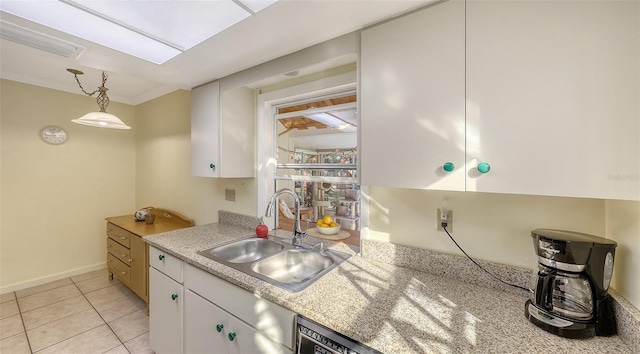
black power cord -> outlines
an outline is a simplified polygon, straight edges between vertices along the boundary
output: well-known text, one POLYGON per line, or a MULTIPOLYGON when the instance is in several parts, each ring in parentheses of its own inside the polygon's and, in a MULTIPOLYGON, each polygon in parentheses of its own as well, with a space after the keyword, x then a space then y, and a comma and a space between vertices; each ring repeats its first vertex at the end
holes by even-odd
POLYGON ((534 292, 530 289, 526 288, 519 285, 507 282, 501 279, 486 269, 478 263, 463 250, 455 240, 452 236, 447 229, 447 222, 443 222, 440 224, 449 237, 462 253, 477 266, 488 274, 492 277, 501 282, 507 285, 531 292, 534 292))

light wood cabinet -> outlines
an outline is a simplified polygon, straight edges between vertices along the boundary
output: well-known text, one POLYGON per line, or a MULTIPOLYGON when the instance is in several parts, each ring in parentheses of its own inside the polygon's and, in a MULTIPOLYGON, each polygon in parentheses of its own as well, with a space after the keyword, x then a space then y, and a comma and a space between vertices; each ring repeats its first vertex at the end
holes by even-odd
POLYGON ((253 90, 246 88, 238 88, 222 92, 218 81, 192 89, 191 94, 191 170, 192 176, 231 178, 254 177, 255 173, 254 131, 255 121, 254 94, 253 90))
POLYGON ((465 160, 465 2, 455 0, 430 6, 423 10, 363 31, 361 35, 360 80, 361 96, 360 121, 360 173, 361 185, 428 189, 465 190, 464 164, 465 160), (441 168, 448 161, 457 167, 449 174, 441 168))
POLYGON ((640 43, 637 39, 640 11, 638 2, 594 1, 507 1, 471 0, 465 1, 449 0, 430 5, 419 11, 362 31, 360 64, 361 76, 361 184, 375 186, 618 199, 640 199, 640 65, 640 43), (478 167, 482 162, 490 164, 489 172, 482 173, 478 167), (443 171, 445 161, 456 165, 452 172, 443 171))
POLYGON ((149 246, 141 238, 152 234, 193 226, 193 221, 175 212, 166 209, 154 208, 153 211, 156 216, 155 222, 149 225, 144 222, 136 222, 133 215, 113 217, 108 217, 106 230, 107 238, 107 263, 110 279, 117 278, 147 303, 149 302, 149 246))

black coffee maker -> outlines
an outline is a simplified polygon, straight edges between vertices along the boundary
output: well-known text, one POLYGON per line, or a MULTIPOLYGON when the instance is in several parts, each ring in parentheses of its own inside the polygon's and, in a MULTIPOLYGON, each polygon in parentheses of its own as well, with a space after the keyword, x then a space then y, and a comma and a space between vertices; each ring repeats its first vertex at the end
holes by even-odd
POLYGON ((616 334, 616 326, 610 297, 607 293, 613 269, 616 242, 605 238, 576 232, 547 229, 536 229, 531 232, 535 249, 538 256, 539 270, 535 279, 535 291, 525 305, 525 315, 532 323, 545 330, 563 337, 574 338, 586 338, 596 335, 603 336, 616 334))

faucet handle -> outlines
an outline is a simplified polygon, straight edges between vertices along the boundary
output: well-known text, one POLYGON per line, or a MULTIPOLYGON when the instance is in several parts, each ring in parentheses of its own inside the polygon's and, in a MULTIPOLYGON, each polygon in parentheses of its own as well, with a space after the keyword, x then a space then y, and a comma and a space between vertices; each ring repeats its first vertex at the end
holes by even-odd
POLYGON ((305 228, 304 232, 305 237, 307 233, 311 222, 311 220, 307 219, 302 219, 299 221, 306 221, 306 230, 305 228))

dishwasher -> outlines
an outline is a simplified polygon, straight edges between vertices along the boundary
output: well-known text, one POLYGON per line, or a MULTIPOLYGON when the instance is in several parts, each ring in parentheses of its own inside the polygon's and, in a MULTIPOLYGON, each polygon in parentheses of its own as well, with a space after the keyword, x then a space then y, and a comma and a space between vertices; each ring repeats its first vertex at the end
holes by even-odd
POLYGON ((296 320, 296 331, 297 341, 296 339, 297 354, 382 354, 382 353, 343 335, 299 315, 296 320))

